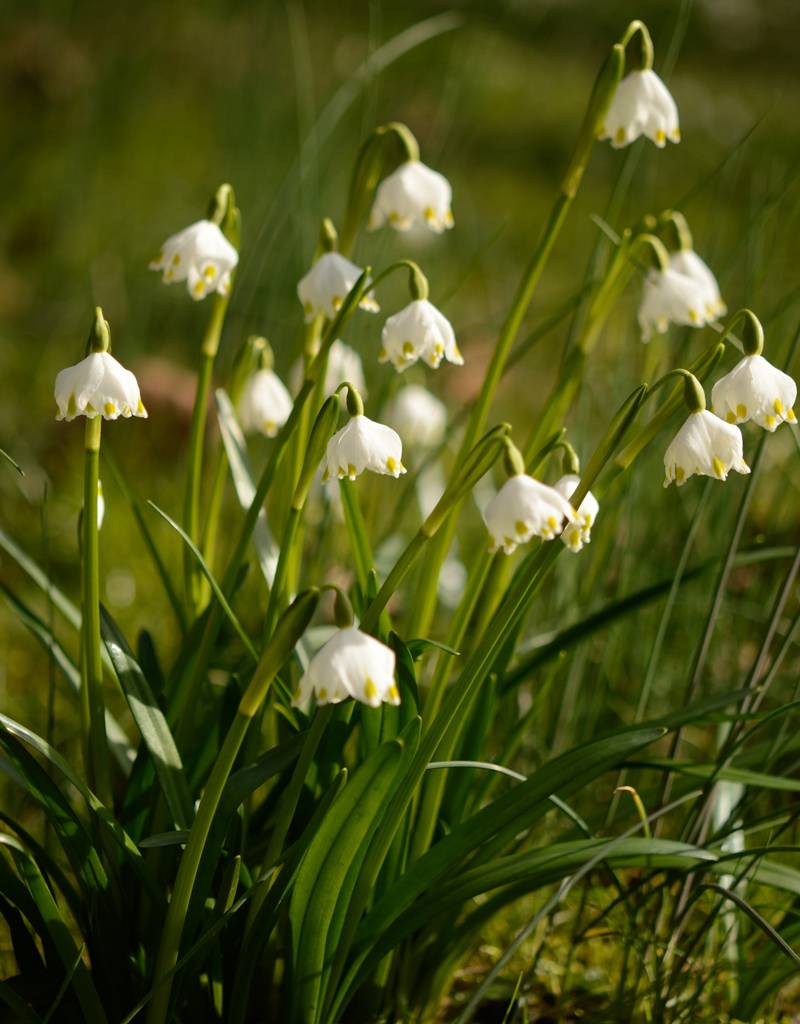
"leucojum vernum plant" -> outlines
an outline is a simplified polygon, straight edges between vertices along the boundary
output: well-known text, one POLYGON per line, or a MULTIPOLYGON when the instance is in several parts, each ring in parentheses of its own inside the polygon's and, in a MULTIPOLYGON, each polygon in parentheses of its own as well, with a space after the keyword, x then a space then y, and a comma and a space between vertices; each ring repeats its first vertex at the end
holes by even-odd
MULTIPOLYGON (((385 123, 358 150, 340 220, 324 213, 316 251, 297 285, 297 337, 290 378, 279 377, 291 340, 242 339, 225 381, 216 365, 238 269, 251 255, 231 185, 214 193, 207 215, 165 240, 152 267, 184 302, 184 292, 208 315, 200 346, 183 499, 180 510, 147 507, 145 484, 125 486, 123 469, 111 460, 103 471, 125 493, 164 586, 176 627, 158 649, 148 633, 131 645, 101 601, 100 531, 105 497, 98 477, 116 433, 147 414, 135 375, 125 367, 126 342, 95 309, 85 351, 69 351, 54 384, 59 420, 86 457, 75 588, 79 606, 3 532, 2 549, 43 590, 69 637, 62 644, 46 619, 5 586, 6 598, 74 690, 83 761, 69 760, 25 724, 0 715, 2 768, 47 829, 42 841, 29 821, 3 814, 0 899, 17 970, 0 986, 0 998, 16 1021, 288 1023, 471 1020, 512 964, 519 975, 507 1017, 522 1009, 559 912, 583 894, 571 942, 591 942, 591 929, 609 928, 625 948, 613 1019, 695 1020, 709 978, 698 963, 724 970, 731 1008, 748 1019, 798 968, 800 874, 787 857, 797 810, 773 809, 759 819, 750 812, 762 787, 781 789, 774 769, 792 735, 766 744, 761 705, 792 638, 794 624, 770 663, 771 644, 794 581, 796 552, 771 555, 790 561, 756 666, 743 683, 711 696, 701 685, 721 598, 733 565, 766 431, 796 424, 794 380, 776 365, 781 339, 768 337, 750 309, 728 315, 715 276, 695 249, 686 218, 676 209, 650 215, 614 234, 581 295, 578 319, 543 407, 533 411, 528 436, 514 436, 495 400, 508 367, 516 363, 523 322, 597 143, 622 150, 643 136, 660 149, 680 143, 678 110, 653 61, 647 27, 634 21, 603 61, 561 186, 497 335, 475 399, 458 417, 422 383, 459 373, 470 362, 450 320, 437 306, 439 289, 414 260, 364 267, 353 260, 366 232, 457 233, 450 182, 423 162, 412 130, 385 123), (622 479, 644 471, 641 454, 652 445, 663 449, 664 487, 699 488, 705 476, 741 496, 737 532, 723 561, 707 560, 693 573, 706 581, 709 612, 701 644, 686 640, 684 662, 692 662, 684 703, 648 719, 647 695, 656 674, 662 630, 635 719, 572 746, 538 750, 528 776, 510 769, 536 717, 543 712, 562 651, 622 613, 621 607, 531 650, 525 623, 561 575, 604 536, 604 504, 622 479), (642 339, 662 372, 642 383, 620 366, 617 408, 608 399, 588 441, 566 431, 591 379, 592 357, 631 279, 642 290, 638 314, 642 339), (692 764, 686 730, 715 722, 720 755, 711 763, 692 764), (346 339, 360 318, 371 341, 369 374, 346 339), (164 529, 181 556, 183 578, 175 580, 155 538, 164 529), (573 803, 580 798, 602 805, 601 820, 588 825, 573 803), (407 288, 407 303, 386 310, 385 281, 407 288), (684 366, 665 335, 673 324, 685 327, 684 366), (480 945, 498 922, 506 922, 505 949, 480 945), (464 529, 475 532, 478 503, 483 541, 461 543, 464 529), (603 898, 588 896, 593 879, 606 878, 603 898), (471 986, 463 984, 463 968, 478 963, 471 986)), ((664 631, 687 571, 688 544, 661 619, 664 631)))

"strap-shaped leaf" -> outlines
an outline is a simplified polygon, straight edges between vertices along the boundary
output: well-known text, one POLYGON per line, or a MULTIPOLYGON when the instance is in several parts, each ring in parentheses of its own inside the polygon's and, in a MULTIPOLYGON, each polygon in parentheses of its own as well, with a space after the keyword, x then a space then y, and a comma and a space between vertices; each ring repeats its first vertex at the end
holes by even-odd
POLYGON ((403 748, 401 740, 394 740, 381 746, 362 763, 331 807, 306 853, 293 888, 289 913, 292 936, 294 974, 292 986, 295 1018, 309 1024, 317 1019, 322 993, 323 972, 326 968, 326 943, 340 888, 361 845, 366 842, 375 826, 378 813, 394 783, 403 748))
POLYGON ((38 908, 63 967, 67 973, 72 972, 72 985, 80 1005, 84 1020, 89 1024, 106 1024, 107 1018, 89 970, 83 962, 68 925, 64 919, 42 874, 34 860, 13 837, 0 835, 0 842, 9 849, 16 863, 17 868, 38 908))
POLYGON ((140 667, 118 627, 106 609, 101 608, 101 630, 104 642, 130 709, 143 741, 151 756, 176 829, 189 829, 193 817, 191 800, 179 752, 164 715, 140 667))

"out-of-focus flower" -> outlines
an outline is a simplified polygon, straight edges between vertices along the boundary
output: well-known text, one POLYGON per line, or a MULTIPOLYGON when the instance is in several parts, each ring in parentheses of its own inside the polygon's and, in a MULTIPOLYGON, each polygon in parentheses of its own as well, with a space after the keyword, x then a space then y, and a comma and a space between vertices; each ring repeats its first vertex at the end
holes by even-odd
POLYGON ((382 181, 378 187, 369 219, 368 228, 373 230, 388 222, 395 230, 405 231, 417 224, 423 224, 438 234, 452 227, 454 222, 451 209, 452 189, 447 179, 418 160, 408 160, 382 181))
POLYGON ((781 422, 797 423, 793 407, 797 394, 797 385, 791 377, 768 362, 762 355, 754 354, 743 357, 732 370, 715 383, 712 390, 712 407, 715 414, 733 424, 752 420, 765 429, 773 432, 781 422))
POLYGON ((724 481, 731 470, 747 475, 751 471, 743 457, 743 441, 741 431, 736 425, 726 422, 705 409, 699 409, 690 414, 664 454, 665 476, 664 487, 675 481, 679 487, 694 474, 709 476, 724 481))
MULTIPOLYGON (((362 273, 362 269, 336 251, 323 252, 297 286, 297 294, 303 306, 306 322, 311 322, 318 314, 323 314, 330 319, 333 319, 362 273)), ((379 312, 379 306, 373 297, 368 294, 359 303, 360 308, 373 312, 379 312)))
POLYGON ((577 514, 567 499, 555 489, 525 474, 518 474, 509 478, 489 503, 484 512, 484 519, 490 535, 492 552, 501 549, 507 554, 511 554, 519 544, 527 543, 534 535, 548 541, 560 534, 565 519, 568 523, 577 522, 577 514))
POLYGON ((426 299, 415 299, 400 311, 387 319, 382 332, 382 345, 379 355, 379 362, 390 362, 400 373, 420 359, 435 370, 444 358, 457 365, 463 365, 463 359, 455 339, 453 328, 447 318, 426 299))
MULTIPOLYGON (((574 552, 578 552, 591 540, 591 530, 599 510, 599 503, 590 490, 584 498, 577 510, 577 521, 568 523, 561 535, 562 541, 574 552)), ((564 475, 554 484, 554 489, 569 501, 580 483, 580 476, 569 473, 564 475)))
POLYGON ((644 134, 661 149, 668 139, 675 143, 680 141, 679 117, 675 101, 664 83, 653 70, 649 68, 630 72, 618 85, 605 117, 604 126, 599 137, 610 140, 613 148, 620 148, 628 145, 644 134))
POLYGON ((239 403, 239 416, 242 427, 245 432, 259 431, 268 437, 275 437, 279 430, 287 420, 292 410, 292 400, 285 386, 273 370, 265 368, 254 371, 245 384, 239 403))
POLYGON ((444 439, 447 420, 447 410, 443 403, 424 387, 417 385, 407 385, 398 392, 391 401, 386 411, 386 420, 402 437, 407 445, 418 445, 422 447, 432 447, 441 443, 444 439))
POLYGON ((650 341, 654 332, 665 333, 670 323, 700 328, 714 316, 709 317, 706 310, 707 293, 703 286, 670 266, 665 269, 650 269, 645 280, 638 315, 643 341, 650 341))
POLYGON ((125 368, 107 351, 93 352, 77 364, 60 371, 56 376, 54 392, 58 410, 57 419, 70 421, 78 416, 94 417, 99 415, 108 420, 114 420, 121 416, 125 418, 133 416, 147 418, 147 413, 141 399, 138 383, 133 373, 125 368))
POLYGON ((163 280, 167 283, 187 282, 187 288, 192 298, 199 301, 213 291, 225 296, 230 292, 231 272, 238 264, 238 252, 225 236, 219 226, 211 220, 202 219, 167 239, 162 247, 158 258, 150 264, 150 269, 163 271, 163 280))
POLYGON ((330 438, 326 452, 326 465, 323 480, 333 477, 354 479, 365 470, 397 478, 407 470, 402 462, 402 442, 398 434, 391 428, 361 414, 352 416, 347 425, 330 438))
POLYGON ((389 647, 353 626, 338 629, 313 657, 301 679, 293 699, 294 706, 304 705, 314 695, 318 705, 338 703, 349 698, 353 698, 375 709, 383 703, 400 705, 400 696, 394 677, 396 656, 389 647))
POLYGON ((675 252, 670 253, 670 267, 695 282, 703 296, 703 310, 707 321, 726 314, 727 307, 721 296, 717 280, 714 274, 702 258, 692 249, 681 249, 675 252))

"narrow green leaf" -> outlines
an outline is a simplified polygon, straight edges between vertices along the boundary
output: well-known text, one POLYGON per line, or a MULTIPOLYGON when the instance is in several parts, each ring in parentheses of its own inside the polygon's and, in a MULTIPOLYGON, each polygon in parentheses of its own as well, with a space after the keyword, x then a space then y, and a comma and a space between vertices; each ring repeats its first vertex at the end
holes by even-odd
POLYGON ((0 842, 9 849, 26 884, 46 924, 47 929, 67 975, 72 974, 72 984, 87 1024, 106 1024, 107 1018, 89 970, 83 963, 69 927, 64 920, 47 884, 33 858, 12 837, 0 835, 0 842))
POLYGON ((151 501, 147 501, 149 505, 177 532, 198 563, 223 611, 254 661, 258 662, 258 654, 251 641, 231 607, 199 550, 185 531, 167 514, 151 501))
POLYGON ((360 765, 323 820, 305 855, 292 891, 289 914, 292 937, 294 971, 292 987, 296 1018, 310 1024, 317 1019, 323 992, 323 979, 326 968, 326 940, 341 885, 359 848, 374 827, 377 814, 394 780, 404 745, 396 739, 381 746, 360 765))
POLYGON ((128 486, 125 478, 110 452, 105 446, 102 450, 104 463, 109 466, 116 483, 130 507, 146 548, 158 575, 181 630, 185 631, 187 626, 184 608, 172 581, 171 576, 159 551, 139 501, 128 486))
POLYGON ((164 715, 143 673, 115 622, 106 609, 101 607, 101 634, 130 709, 143 741, 152 757, 165 799, 170 809, 175 826, 179 829, 189 829, 193 816, 191 799, 179 752, 164 715))
MULTIPOLYGON (((21 601, 0 580, 0 588, 9 606, 42 645, 61 672, 72 690, 79 698, 81 685, 80 671, 55 638, 50 628, 21 601)), ((105 709, 106 732, 110 746, 123 773, 128 777, 135 757, 135 753, 124 730, 110 711, 105 709)))

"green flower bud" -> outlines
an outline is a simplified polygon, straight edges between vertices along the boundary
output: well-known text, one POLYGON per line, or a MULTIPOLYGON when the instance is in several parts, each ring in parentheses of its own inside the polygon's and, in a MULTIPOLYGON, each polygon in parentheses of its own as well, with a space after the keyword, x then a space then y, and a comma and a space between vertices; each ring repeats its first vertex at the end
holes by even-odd
POLYGON ((94 318, 87 342, 86 349, 86 355, 99 352, 106 352, 110 350, 110 328, 108 322, 104 317, 101 306, 96 306, 95 311, 94 318))

